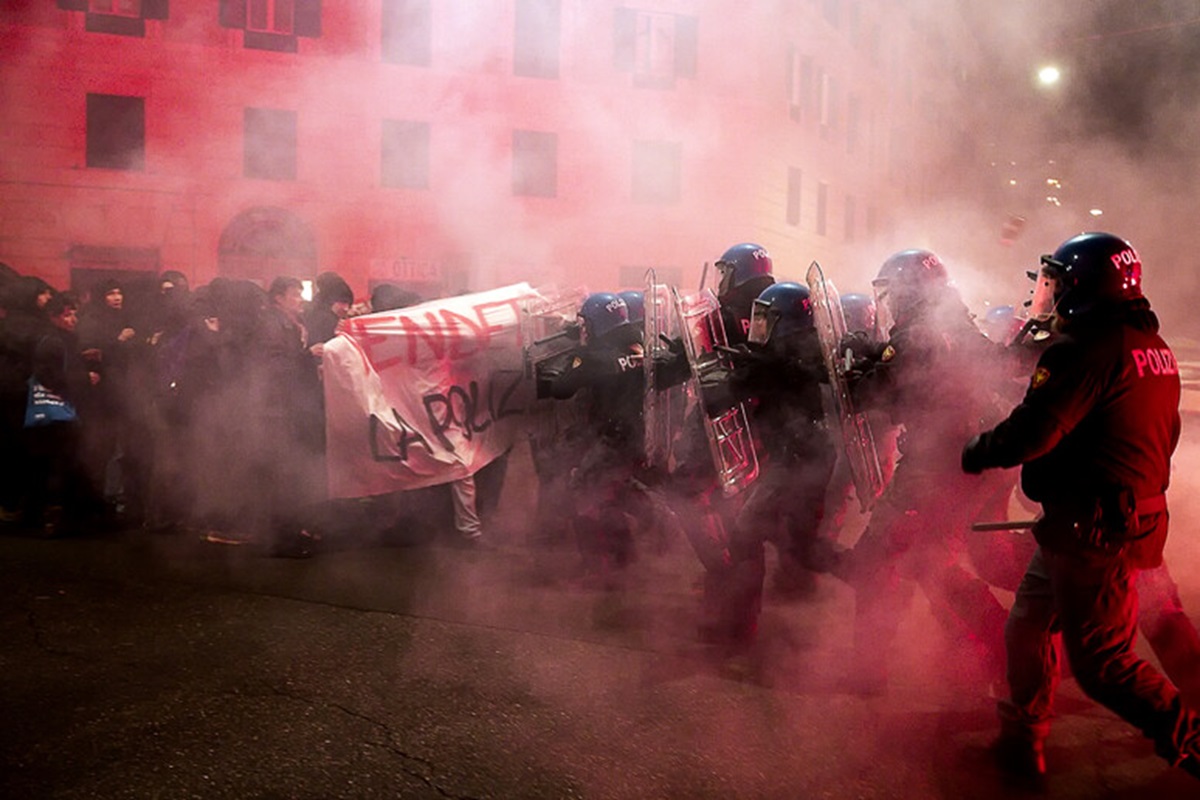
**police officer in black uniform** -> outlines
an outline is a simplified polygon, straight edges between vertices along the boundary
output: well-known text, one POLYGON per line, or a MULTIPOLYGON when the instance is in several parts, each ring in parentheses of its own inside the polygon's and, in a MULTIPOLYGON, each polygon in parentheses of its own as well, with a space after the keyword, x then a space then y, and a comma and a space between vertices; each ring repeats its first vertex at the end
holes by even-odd
POLYGON ((623 511, 631 488, 630 479, 642 453, 643 439, 642 407, 644 378, 640 332, 629 323, 627 303, 615 293, 601 292, 587 295, 578 312, 580 345, 567 360, 550 362, 561 366, 545 368, 538 373, 538 397, 567 399, 585 391, 587 437, 580 458, 571 470, 576 534, 584 561, 584 573, 610 583, 614 569, 623 567, 633 558, 633 545, 629 522, 623 511))
POLYGON ((1174 355, 1158 333, 1158 322, 1141 290, 1141 261, 1129 242, 1107 233, 1086 233, 1067 240, 1041 262, 1043 283, 1050 290, 1059 337, 1042 353, 1022 402, 996 427, 970 440, 960 456, 964 472, 1022 464, 1023 491, 1044 509, 1033 530, 1039 546, 1020 585, 1006 627, 1010 698, 1000 703, 1001 733, 996 750, 1002 766, 1019 778, 1040 783, 1045 771, 1044 742, 1049 730, 1058 671, 1052 635, 1060 631, 1076 680, 1086 693, 1143 731, 1163 757, 1200 778, 1200 718, 1182 703, 1177 689, 1134 651, 1137 601, 1136 572, 1160 565, 1168 527, 1166 497, 1171 457, 1180 436, 1180 381, 1174 355))
POLYGON ((785 281, 768 286, 754 302, 746 344, 730 350, 735 367, 726 379, 724 394, 706 386, 706 402, 736 403, 756 399, 755 426, 763 445, 763 467, 759 478, 752 484, 733 524, 725 562, 714 570, 707 582, 702 636, 719 644, 742 646, 753 641, 761 608, 765 568, 764 541, 777 540, 780 552, 806 565, 813 557, 826 489, 837 456, 826 423, 821 397, 821 383, 828 383, 807 286, 785 281))
POLYGON ((974 520, 984 481, 959 471, 959 442, 982 429, 981 418, 1000 419, 991 366, 999 349, 979 332, 938 257, 928 250, 912 249, 895 253, 884 262, 874 282, 881 329, 889 331, 887 341, 867 348, 851 387, 858 409, 886 411, 894 424, 905 426, 898 443, 899 458, 892 479, 877 502, 862 536, 832 571, 852 585, 856 594, 855 662, 847 676, 847 688, 863 695, 886 692, 888 655, 906 609, 907 583, 916 582, 929 600, 934 616, 960 645, 955 661, 975 647, 988 680, 1002 676, 1004 609, 987 584, 963 566, 966 531, 974 520))

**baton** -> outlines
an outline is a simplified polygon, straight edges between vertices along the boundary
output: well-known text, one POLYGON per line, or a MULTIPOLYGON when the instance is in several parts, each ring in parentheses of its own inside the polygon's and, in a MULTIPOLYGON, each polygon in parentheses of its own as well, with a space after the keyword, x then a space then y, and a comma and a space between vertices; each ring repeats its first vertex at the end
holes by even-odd
POLYGON ((1034 527, 1036 520, 1018 520, 1014 521, 984 522, 973 523, 971 526, 971 531, 993 531, 1016 530, 1026 530, 1034 527))
POLYGON ((578 335, 578 328, 572 326, 568 326, 551 335, 534 341, 532 346, 538 346, 563 338, 577 339, 578 335))

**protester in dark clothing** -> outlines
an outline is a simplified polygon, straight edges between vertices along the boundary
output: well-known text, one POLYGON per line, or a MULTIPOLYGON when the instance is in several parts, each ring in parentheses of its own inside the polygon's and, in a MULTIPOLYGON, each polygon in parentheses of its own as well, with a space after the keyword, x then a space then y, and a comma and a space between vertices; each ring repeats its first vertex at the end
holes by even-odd
POLYGON ((269 302, 260 323, 257 352, 259 363, 254 387, 260 392, 257 403, 263 428, 259 452, 260 484, 266 505, 266 525, 273 555, 306 556, 311 548, 311 533, 307 531, 305 511, 324 498, 317 481, 318 457, 323 441, 323 413, 321 409, 321 389, 315 363, 308 349, 307 334, 300 320, 302 305, 302 284, 295 278, 281 277, 274 280, 268 293, 269 302))
POLYGON ((85 427, 85 457, 96 491, 114 504, 122 492, 122 482, 115 469, 119 466, 131 422, 128 405, 132 389, 128 378, 132 352, 139 344, 130 314, 125 306, 123 289, 117 280, 108 280, 101 284, 92 300, 80 312, 79 335, 80 344, 93 367, 103 378, 91 400, 81 411, 90 424, 85 427))
POLYGON ((1135 580, 1138 571, 1160 566, 1168 529, 1167 492, 1171 457, 1180 439, 1180 375, 1174 355, 1158 333, 1159 323, 1141 291, 1141 261, 1131 244, 1107 233, 1085 233, 1068 240, 1041 261, 1049 307, 1061 336, 1042 353, 1021 404, 992 429, 972 438, 960 455, 964 473, 1022 465, 1022 490, 1044 508, 1032 531, 1039 546, 1018 589, 1006 628, 1010 698, 1000 703, 1001 734, 996 751, 1002 766, 1016 777, 1040 783, 1046 769, 1044 752, 1059 674, 1053 636, 1060 634, 1077 682, 1086 693, 1141 730, 1163 758, 1200 778, 1200 716, 1183 704, 1177 689, 1134 651, 1138 596, 1135 580))
POLYGON ((353 293, 348 283, 335 272, 328 271, 319 274, 315 280, 315 292, 311 306, 303 317, 303 323, 308 333, 308 343, 310 347, 326 342, 335 335, 337 326, 348 315, 354 300, 353 293))
POLYGON ((39 340, 52 330, 43 308, 55 292, 45 281, 35 277, 21 276, 6 284, 0 297, 0 304, 5 310, 5 316, 0 319, 0 512, 5 520, 15 519, 24 500, 29 478, 26 466, 24 419, 29 387, 28 380, 33 370, 33 353, 39 340))
POLYGON ((371 293, 370 306, 372 312, 380 312, 404 308, 421 302, 420 296, 416 293, 391 283, 382 283, 377 285, 371 293))
MULTIPOLYGON (((86 421, 78 417, 72 420, 25 428, 29 481, 23 518, 26 528, 43 528, 47 534, 79 531, 96 510, 95 497, 82 459, 81 434, 86 421), (57 511, 48 514, 47 508, 52 502, 57 511)), ((99 374, 91 370, 82 355, 76 333, 78 306, 72 294, 57 294, 47 302, 45 312, 52 326, 37 341, 33 349, 32 378, 77 409, 84 406, 88 396, 100 379, 99 374)))

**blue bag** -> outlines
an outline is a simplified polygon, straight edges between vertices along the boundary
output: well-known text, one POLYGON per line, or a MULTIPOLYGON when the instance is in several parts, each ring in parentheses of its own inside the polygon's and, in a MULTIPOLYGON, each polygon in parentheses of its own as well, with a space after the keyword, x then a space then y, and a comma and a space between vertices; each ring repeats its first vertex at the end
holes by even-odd
POLYGON ((29 386, 24 424, 25 428, 41 427, 58 423, 71 422, 77 420, 77 413, 73 405, 62 397, 39 382, 33 376, 27 381, 29 386))

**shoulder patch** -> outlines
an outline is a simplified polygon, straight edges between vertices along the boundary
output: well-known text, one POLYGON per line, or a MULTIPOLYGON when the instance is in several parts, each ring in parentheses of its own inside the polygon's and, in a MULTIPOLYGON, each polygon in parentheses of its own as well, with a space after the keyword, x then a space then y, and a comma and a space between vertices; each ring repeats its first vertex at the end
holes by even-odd
POLYGON ((1039 366, 1032 375, 1030 385, 1031 389, 1037 389, 1049 379, 1050 373, 1047 368, 1039 366))
POLYGON ((581 366, 583 362, 582 358, 578 356, 575 356, 571 364, 572 368, 577 368, 581 366))
POLYGON ((895 356, 896 352, 892 345, 887 345, 881 355, 881 361, 886 362, 890 361, 895 356))

